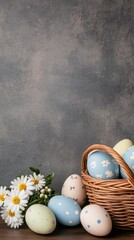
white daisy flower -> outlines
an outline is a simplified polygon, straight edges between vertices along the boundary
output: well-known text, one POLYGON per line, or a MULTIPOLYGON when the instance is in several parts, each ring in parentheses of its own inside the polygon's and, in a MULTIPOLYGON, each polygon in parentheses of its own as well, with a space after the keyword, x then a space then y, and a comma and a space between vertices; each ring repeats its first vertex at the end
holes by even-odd
POLYGON ((23 223, 23 218, 21 214, 21 211, 17 211, 7 210, 7 209, 6 207, 2 207, 1 214, 2 219, 4 220, 6 224, 12 228, 19 228, 19 225, 20 227, 23 223))
POLYGON ((23 189, 22 191, 11 189, 11 191, 7 191, 7 195, 5 197, 4 206, 7 207, 7 210, 15 211, 18 210, 24 210, 27 205, 28 201, 27 195, 23 189))
POLYGON ((20 227, 23 223, 23 221, 20 217, 17 222, 15 222, 11 223, 10 227, 12 228, 16 228, 15 229, 20 227))
POLYGON ((4 187, 1 186, 0 189, 0 208, 3 204, 5 199, 6 191, 7 191, 6 186, 4 187))
POLYGON ((31 180, 34 184, 35 190, 39 190, 40 189, 44 186, 45 186, 45 180, 44 175, 39 174, 37 175, 34 171, 33 175, 31 175, 29 176, 30 182, 31 180))
POLYGON ((97 179, 101 179, 102 178, 102 174, 97 174, 96 177, 97 179))
POLYGON ((96 168, 96 161, 92 161, 90 164, 91 168, 96 168))
POLYGON ((106 173, 105 171, 106 176, 111 178, 113 175, 112 171, 107 170, 106 173))
POLYGON ((107 160, 104 160, 100 163, 102 163, 103 167, 105 167, 109 165, 111 163, 107 160))
POLYGON ((32 195, 33 193, 32 191, 35 189, 33 185, 35 184, 29 180, 27 176, 23 176, 23 174, 21 177, 17 177, 17 179, 15 179, 12 181, 11 182, 12 185, 9 187, 12 189, 18 189, 20 191, 24 190, 27 195, 32 195))

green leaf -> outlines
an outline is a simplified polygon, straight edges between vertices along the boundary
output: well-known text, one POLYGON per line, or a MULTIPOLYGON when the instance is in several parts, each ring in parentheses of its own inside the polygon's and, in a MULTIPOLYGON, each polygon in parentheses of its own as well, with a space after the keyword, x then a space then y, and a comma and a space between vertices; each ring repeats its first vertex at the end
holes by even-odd
POLYGON ((31 171, 36 173, 37 175, 40 174, 40 170, 36 168, 32 167, 29 167, 31 171))
POLYGON ((46 180, 46 185, 50 185, 52 182, 54 175, 54 173, 49 174, 47 177, 46 175, 45 182, 46 180))

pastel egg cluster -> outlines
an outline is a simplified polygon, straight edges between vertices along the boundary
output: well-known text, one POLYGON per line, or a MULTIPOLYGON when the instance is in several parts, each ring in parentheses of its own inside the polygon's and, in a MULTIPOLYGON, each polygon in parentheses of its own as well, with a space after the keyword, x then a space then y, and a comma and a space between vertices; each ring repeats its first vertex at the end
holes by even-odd
MULTIPOLYGON (((26 222, 29 228, 33 231, 40 234, 48 234, 54 231, 56 227, 57 223, 59 223, 63 225, 72 227, 81 224, 86 231, 91 234, 95 236, 106 236, 111 232, 112 228, 112 222, 111 218, 109 214, 103 207, 96 204, 89 204, 85 207, 86 201, 86 191, 80 175, 76 174, 72 174, 65 180, 62 186, 60 195, 53 196, 49 201, 47 206, 39 204, 35 204, 28 208, 25 216, 26 222)), ((125 178, 127 177, 122 169, 117 162, 111 155, 104 151, 97 150, 88 154, 87 159, 87 169, 89 174, 93 177, 99 179, 115 179, 120 177, 125 178)), ((128 139, 124 139, 115 145, 113 149, 122 157, 134 174, 134 146, 132 142, 128 139)))
POLYGON ((41 204, 35 204, 28 208, 25 215, 26 222, 29 228, 33 231, 40 234, 48 234, 54 231, 56 227, 56 223, 59 223, 66 226, 75 226, 79 224, 80 224, 80 218, 81 206, 85 205, 86 197, 86 193, 84 185, 83 185, 81 176, 77 174, 72 174, 67 178, 63 184, 60 195, 56 195, 52 197, 49 201, 47 206, 45 206, 41 204))
POLYGON ((63 184, 61 191, 62 194, 53 196, 49 201, 47 206, 40 204, 35 204, 29 207, 25 214, 25 218, 27 225, 33 232, 41 234, 48 234, 52 233, 55 229, 58 223, 65 226, 72 227, 81 224, 86 231, 91 234, 97 236, 104 236, 109 234, 112 228, 112 222, 110 217, 106 210, 99 206, 94 204, 86 205, 88 206, 83 207, 83 203, 85 206, 86 200, 86 192, 84 186, 82 182, 82 177, 77 174, 72 174, 67 178, 63 184))
MULTIPOLYGON (((96 150, 96 151, 89 153, 87 159, 87 169, 90 176, 97 179, 101 179, 103 180, 110 179, 127 178, 127 177, 120 165, 117 162, 111 155, 104 151, 100 151, 96 150)), ((131 171, 134 173, 134 146, 131 140, 127 139, 123 139, 114 146, 113 148, 123 159, 127 164, 131 171)))

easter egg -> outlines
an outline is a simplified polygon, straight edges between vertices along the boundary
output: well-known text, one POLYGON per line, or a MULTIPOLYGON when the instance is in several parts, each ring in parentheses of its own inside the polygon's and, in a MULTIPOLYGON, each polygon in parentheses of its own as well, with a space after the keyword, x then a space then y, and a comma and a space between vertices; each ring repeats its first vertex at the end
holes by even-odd
POLYGON ((123 155, 126 151, 127 149, 133 145, 132 141, 128 139, 124 139, 120 141, 112 148, 121 156, 123 156, 123 155))
POLYGON ((91 177, 99 179, 104 179, 102 180, 109 179, 114 179, 119 178, 119 166, 118 164, 112 156, 105 152, 101 151, 96 151, 89 154, 88 153, 87 161, 87 165, 88 173, 89 173, 91 177))
POLYGON ((26 223, 27 225, 33 232, 41 234, 49 234, 53 232, 55 230, 56 226, 56 219, 54 214, 51 209, 50 210, 47 206, 40 204, 35 204, 31 206, 30 206, 26 212, 25 217, 26 223))
POLYGON ((51 198, 48 203, 48 207, 53 211, 56 217, 57 221, 58 222, 66 226, 75 226, 79 224, 80 222, 80 216, 81 208, 78 203, 69 197, 61 195, 58 195, 51 198))
MULTIPOLYGON (((132 171, 134 174, 134 145, 130 147, 129 147, 125 153, 124 153, 122 157, 125 161, 129 167, 132 171)), ((127 177, 122 168, 120 166, 120 173, 122 178, 127 178, 127 177)))
POLYGON ((71 198, 77 202, 80 206, 83 206, 85 204, 86 198, 86 193, 84 184, 82 182, 82 177, 77 174, 73 174, 69 176, 65 181, 62 187, 61 194, 65 196, 67 196, 71 198))
POLYGON ((85 206, 81 211, 80 216, 80 220, 82 225, 87 232, 95 236, 105 236, 109 234, 111 232, 112 228, 112 221, 110 216, 106 210, 102 207, 96 204, 92 204, 85 206))

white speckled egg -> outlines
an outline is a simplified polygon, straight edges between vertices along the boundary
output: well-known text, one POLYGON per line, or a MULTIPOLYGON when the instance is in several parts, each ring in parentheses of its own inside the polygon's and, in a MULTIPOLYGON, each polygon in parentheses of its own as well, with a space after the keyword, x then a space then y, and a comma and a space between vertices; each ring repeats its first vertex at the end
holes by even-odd
POLYGON ((96 151, 89 154, 88 155, 87 162, 87 166, 88 172, 90 175, 90 176, 94 178, 106 180, 107 179, 114 179, 119 178, 119 166, 115 159, 109 154, 107 152, 101 151, 96 151))
POLYGON ((58 222, 66 226, 75 226, 79 224, 80 222, 80 216, 81 208, 78 203, 69 197, 61 195, 59 195, 52 197, 49 201, 48 206, 54 213, 58 222))
POLYGON ((34 232, 40 234, 49 234, 53 232, 55 230, 56 226, 56 219, 54 214, 51 209, 50 210, 47 206, 40 204, 35 204, 31 206, 30 206, 26 212, 25 217, 26 223, 29 228, 34 232))
POLYGON ((121 156, 123 156, 123 155, 126 151, 127 149, 133 145, 132 141, 128 139, 124 139, 120 141, 112 148, 121 156))
POLYGON ((80 215, 80 220, 82 225, 87 232, 95 236, 105 236, 109 234, 111 232, 112 228, 112 223, 111 218, 107 211, 102 207, 96 204, 90 204, 83 208, 80 215))
POLYGON ((86 193, 84 185, 83 185, 81 176, 80 176, 77 174, 73 174, 69 176, 65 181, 62 187, 61 194, 69 197, 73 199, 81 206, 83 206, 85 204, 86 198, 86 193))

